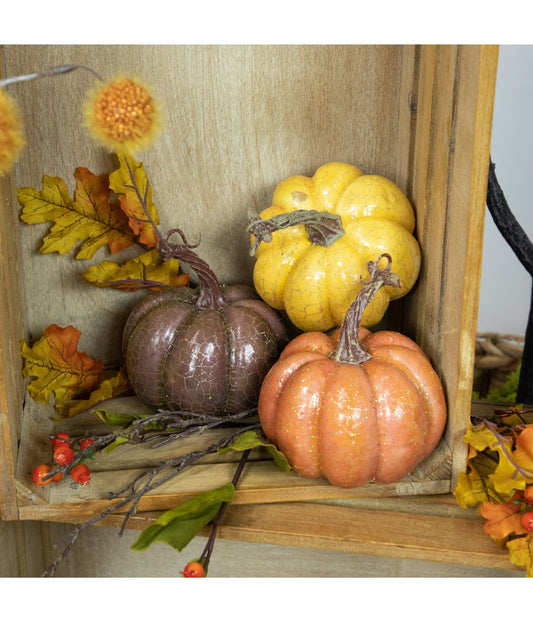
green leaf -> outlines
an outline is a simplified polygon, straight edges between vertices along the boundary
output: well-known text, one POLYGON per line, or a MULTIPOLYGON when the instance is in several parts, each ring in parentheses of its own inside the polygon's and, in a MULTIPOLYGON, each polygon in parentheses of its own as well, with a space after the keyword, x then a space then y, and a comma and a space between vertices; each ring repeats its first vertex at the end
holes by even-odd
POLYGON ((279 469, 284 472, 288 472, 291 468, 291 467, 285 456, 271 443, 260 435, 255 431, 248 431, 237 437, 230 445, 229 445, 217 451, 222 454, 231 451, 245 451, 249 449, 253 449, 259 447, 265 447, 271 456, 274 462, 279 469))
POLYGON ((129 438, 127 437, 122 436, 115 438, 115 440, 110 443, 105 449, 106 453, 110 453, 113 450, 119 446, 128 442, 129 438))
POLYGON ((131 547, 132 551, 144 551, 153 543, 157 541, 164 542, 180 551, 216 516, 222 504, 231 502, 236 488, 231 482, 221 487, 205 492, 176 507, 164 513, 151 525, 142 531, 135 543, 131 547))
POLYGON ((142 415, 122 413, 116 413, 110 412, 104 409, 94 409, 93 412, 97 414, 100 419, 106 424, 110 426, 120 426, 124 427, 130 425, 135 421, 143 416, 148 416, 146 415, 142 415))

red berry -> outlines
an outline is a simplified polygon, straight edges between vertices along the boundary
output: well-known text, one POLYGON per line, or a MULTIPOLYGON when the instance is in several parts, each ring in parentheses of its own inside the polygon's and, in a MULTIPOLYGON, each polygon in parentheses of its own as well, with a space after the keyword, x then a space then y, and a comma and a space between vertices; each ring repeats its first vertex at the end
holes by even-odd
POLYGON ((70 447, 71 439, 70 435, 61 431, 60 433, 50 436, 50 439, 53 445, 54 450, 60 447, 66 446, 70 447))
POLYGON ((85 438, 80 440, 80 449, 83 450, 92 445, 95 442, 90 438, 85 438))
POLYGON ((58 472, 50 479, 55 482, 56 482, 60 481, 64 479, 64 475, 62 472, 58 472))
POLYGON ((90 471, 88 467, 84 464, 81 463, 76 465, 72 468, 70 473, 72 478, 75 482, 85 486, 89 484, 90 478, 90 471))
POLYGON ((36 486, 46 485, 52 482, 52 478, 49 478, 44 481, 43 480, 44 477, 53 470, 53 466, 45 464, 41 464, 34 468, 32 475, 32 479, 36 486))
POLYGON ((524 491, 524 499, 528 505, 533 505, 533 485, 528 485, 524 491))
POLYGON ((188 578, 199 578, 204 577, 204 569, 202 565, 198 562, 192 561, 185 566, 184 570, 179 572, 185 577, 188 578))
POLYGON ((65 444, 61 444, 60 446, 56 446, 53 453, 53 458, 56 463, 61 466, 64 466, 72 463, 74 456, 74 451, 70 446, 65 444))
POLYGON ((533 510, 530 510, 521 515, 521 523, 523 527, 526 531, 533 531, 533 510))

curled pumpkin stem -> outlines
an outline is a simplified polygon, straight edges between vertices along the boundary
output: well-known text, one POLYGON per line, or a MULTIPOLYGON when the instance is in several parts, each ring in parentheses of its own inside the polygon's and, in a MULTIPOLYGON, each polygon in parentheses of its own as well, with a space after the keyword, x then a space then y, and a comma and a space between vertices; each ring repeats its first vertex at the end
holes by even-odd
POLYGON ((169 231, 166 237, 159 237, 158 250, 163 261, 173 258, 186 263, 196 274, 198 278, 200 292, 196 301, 196 306, 201 309, 217 309, 223 307, 225 303, 222 296, 220 284, 215 274, 206 262, 202 259, 192 250, 197 245, 192 245, 188 243, 183 232, 176 228, 169 231), (173 234, 178 234, 181 238, 181 243, 173 243, 169 241, 173 234))
POLYGON ((340 329, 338 346, 330 357, 340 362, 351 363, 358 365, 370 359, 370 355, 359 340, 359 333, 364 310, 381 287, 387 285, 395 287, 401 287, 399 276, 391 271, 392 259, 389 254, 384 253, 375 261, 369 261, 367 264, 370 276, 348 310, 340 329), (384 258, 388 261, 385 268, 379 268, 379 261, 384 258))
POLYGON ((143 193, 138 186, 132 169, 126 158, 126 162, 131 182, 131 187, 135 192, 146 218, 145 222, 149 223, 157 237, 157 249, 163 262, 172 258, 187 263, 196 274, 198 278, 200 292, 196 301, 196 306, 201 309, 218 309, 225 306, 221 291, 221 287, 215 274, 207 263, 196 254, 192 249, 197 247, 188 242, 182 230, 178 228, 173 228, 164 236, 149 213, 147 199, 150 185, 148 181, 143 193), (171 243, 170 238, 177 233, 181 239, 181 243, 171 243))
POLYGON ((267 219, 258 219, 251 222, 246 230, 255 237, 250 253, 253 257, 261 242, 271 242, 273 233, 279 230, 294 226, 301 225, 305 227, 308 238, 311 243, 327 247, 345 234, 340 216, 325 211, 311 210, 296 210, 291 212, 277 215, 267 219))

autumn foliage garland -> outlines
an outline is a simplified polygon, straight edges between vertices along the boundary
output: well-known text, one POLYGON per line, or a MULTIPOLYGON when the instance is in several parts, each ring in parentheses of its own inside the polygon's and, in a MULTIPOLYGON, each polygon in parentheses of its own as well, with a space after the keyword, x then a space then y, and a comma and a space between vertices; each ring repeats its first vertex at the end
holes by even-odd
POLYGON ((493 420, 474 418, 464 438, 469 447, 467 472, 460 473, 454 494, 459 506, 465 508, 477 507, 479 512, 485 519, 484 530, 500 545, 508 548, 511 562, 526 569, 527 577, 533 577, 533 530, 523 527, 522 516, 533 509, 527 493, 533 485, 533 431, 532 410, 524 409, 521 405, 496 411, 493 420))

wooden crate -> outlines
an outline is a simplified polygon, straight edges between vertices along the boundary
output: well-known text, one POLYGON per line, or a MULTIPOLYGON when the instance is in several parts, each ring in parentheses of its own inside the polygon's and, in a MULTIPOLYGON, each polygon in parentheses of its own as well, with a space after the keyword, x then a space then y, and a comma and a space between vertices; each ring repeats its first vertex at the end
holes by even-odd
MULTIPOLYGON (((268 207, 275 185, 290 174, 312 174, 322 163, 337 160, 353 163, 366 172, 382 174, 396 181, 413 202, 417 216, 416 234, 423 251, 420 279, 411 294, 391 306, 388 324, 412 337, 429 355, 444 384, 450 416, 443 440, 432 456, 397 485, 370 484, 354 490, 341 490, 321 481, 280 473, 262 452, 256 452, 241 481, 234 503, 244 504, 449 493, 466 462, 466 448, 462 440, 470 415, 486 189, 497 54, 495 46, 4 46, 1 53, 6 75, 18 75, 64 64, 87 65, 103 76, 122 71, 141 75, 167 102, 167 131, 154 147, 141 155, 151 181, 163 228, 182 227, 192 241, 201 239, 200 252, 223 282, 251 282, 253 260, 248 256, 247 212, 268 207)), ((53 421, 53 407, 37 403, 25 394, 18 343, 38 339, 48 324, 73 325, 82 331, 81 349, 111 365, 120 362, 120 334, 129 310, 142 295, 95 289, 82 282, 79 274, 91 263, 37 252, 47 226, 29 226, 19 222, 15 187, 40 185, 43 174, 62 177, 72 191, 73 169, 83 165, 96 174, 113 171, 117 162, 92 141, 81 126, 81 102, 93 78, 81 69, 68 75, 15 85, 8 90, 20 105, 29 142, 12 175, 0 178, 0 314, 0 509, 3 519, 75 521, 107 506, 106 495, 126 483, 133 475, 171 452, 183 452, 213 439, 215 432, 162 451, 127 445, 94 459, 91 486, 74 488, 67 481, 36 489, 29 476, 34 465, 50 458, 49 434, 61 428, 82 434, 102 429, 95 416, 74 419, 65 424, 53 421)), ((139 511, 165 510, 196 493, 230 481, 238 456, 204 460, 141 501, 139 511)), ((123 400, 118 406, 127 410, 139 406, 123 400)))

